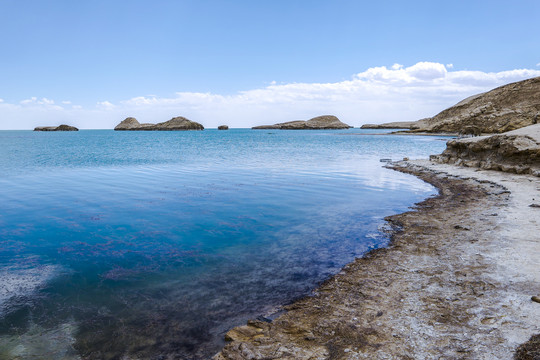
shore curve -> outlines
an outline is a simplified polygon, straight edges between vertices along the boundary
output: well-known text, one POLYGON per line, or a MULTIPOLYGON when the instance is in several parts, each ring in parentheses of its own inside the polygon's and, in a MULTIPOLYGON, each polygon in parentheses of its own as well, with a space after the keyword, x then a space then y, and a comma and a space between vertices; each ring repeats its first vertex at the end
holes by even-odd
POLYGON ((389 247, 376 250, 349 264, 339 273, 322 284, 314 294, 285 307, 286 312, 271 322, 253 320, 226 333, 227 344, 214 360, 252 359, 512 359, 520 348, 539 355, 538 342, 534 341, 533 335, 540 333, 540 305, 530 298, 540 294, 540 274, 537 270, 540 251, 540 204, 540 179, 534 176, 510 174, 434 163, 426 160, 394 164, 393 169, 413 174, 437 187, 440 194, 419 203, 412 211, 388 217, 388 222, 396 229, 389 247))

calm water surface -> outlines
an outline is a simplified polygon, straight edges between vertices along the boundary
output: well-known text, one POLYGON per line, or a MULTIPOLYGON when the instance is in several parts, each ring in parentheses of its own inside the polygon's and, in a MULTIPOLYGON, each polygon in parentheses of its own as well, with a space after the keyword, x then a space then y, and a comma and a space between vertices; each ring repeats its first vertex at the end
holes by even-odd
POLYGON ((387 239, 380 230, 384 216, 403 211, 416 202, 435 193, 433 188, 414 177, 382 168, 379 158, 425 157, 443 151, 446 139, 434 137, 354 135, 370 133, 359 129, 336 131, 260 131, 238 129, 226 131, 208 130, 200 132, 146 132, 82 131, 75 133, 49 133, 25 131, 0 131, 0 359, 204 359, 219 350, 225 330, 256 316, 271 314, 278 306, 310 293, 318 283, 339 271, 342 266, 371 249, 386 245, 387 239))

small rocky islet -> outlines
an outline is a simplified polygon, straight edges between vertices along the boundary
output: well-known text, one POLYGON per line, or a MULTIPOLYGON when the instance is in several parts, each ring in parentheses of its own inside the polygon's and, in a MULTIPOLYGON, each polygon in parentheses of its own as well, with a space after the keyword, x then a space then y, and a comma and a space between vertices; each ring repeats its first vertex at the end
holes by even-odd
POLYGON ((151 123, 145 123, 141 124, 137 119, 133 117, 129 117, 124 120, 113 129, 116 131, 174 131, 197 130, 204 130, 204 126, 199 123, 190 120, 184 117, 179 116, 171 119, 165 122, 155 124, 151 123))
POLYGON ((63 125, 55 126, 43 126, 35 127, 33 131, 79 131, 79 129, 73 126, 62 124, 63 125))
POLYGON ((353 127, 340 121, 336 116, 330 115, 324 115, 322 116, 315 117, 309 120, 301 120, 279 123, 272 125, 264 125, 252 127, 252 129, 269 129, 292 130, 313 130, 336 129, 348 129, 353 127))

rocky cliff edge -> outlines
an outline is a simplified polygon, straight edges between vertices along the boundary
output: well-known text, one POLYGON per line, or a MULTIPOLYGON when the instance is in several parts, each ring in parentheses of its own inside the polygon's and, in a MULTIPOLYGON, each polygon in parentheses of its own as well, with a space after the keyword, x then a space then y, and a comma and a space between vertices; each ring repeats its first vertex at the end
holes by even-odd
POLYGON ((475 137, 452 140, 448 142, 446 150, 441 155, 431 155, 430 160, 442 163, 448 163, 478 168, 496 170, 521 174, 532 174, 536 176, 540 176, 540 124, 536 124, 512 131, 497 135, 475 137))
POLYGON ((431 118, 422 119, 415 122, 404 122, 381 124, 366 124, 364 128, 404 128, 409 129, 414 132, 446 133, 483 134, 502 133, 518 129, 523 127, 540 123, 540 76, 502 86, 485 93, 478 94, 467 98, 431 118))

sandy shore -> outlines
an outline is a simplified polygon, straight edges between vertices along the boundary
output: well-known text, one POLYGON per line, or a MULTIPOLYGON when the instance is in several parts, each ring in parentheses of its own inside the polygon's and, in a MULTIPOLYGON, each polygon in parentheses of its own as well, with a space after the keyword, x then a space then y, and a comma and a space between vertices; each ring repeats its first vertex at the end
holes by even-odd
POLYGON ((438 164, 426 160, 395 164, 396 169, 414 174, 440 189, 440 195, 422 202, 412 211, 387 218, 395 229, 390 247, 377 250, 345 267, 342 272, 322 284, 313 295, 288 306, 285 313, 272 322, 254 321, 227 333, 228 345, 213 359, 512 359, 518 347, 521 358, 529 351, 530 359, 540 359, 540 341, 522 346, 535 334, 540 334, 540 304, 531 300, 531 296, 540 295, 540 207, 529 206, 540 203, 540 178, 438 164))

